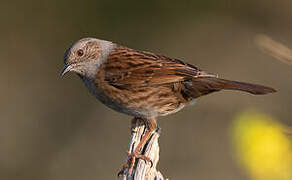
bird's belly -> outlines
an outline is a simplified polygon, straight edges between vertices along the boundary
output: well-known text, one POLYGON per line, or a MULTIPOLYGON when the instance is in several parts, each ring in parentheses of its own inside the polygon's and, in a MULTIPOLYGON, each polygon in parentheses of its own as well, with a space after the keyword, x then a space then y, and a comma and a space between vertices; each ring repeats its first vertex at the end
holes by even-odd
MULTIPOLYGON (((143 108, 139 108, 134 105, 134 103, 131 105, 129 105, 123 102, 123 101, 115 100, 112 97, 105 93, 106 91, 103 89, 98 89, 94 83, 89 79, 83 77, 81 78, 85 85, 88 89, 91 94, 101 102, 108 107, 114 110, 122 113, 127 114, 131 116, 147 118, 152 117, 156 117, 158 113, 145 107, 143 108)), ((131 98, 124 96, 124 101, 127 101, 127 100, 131 98)))
POLYGON ((109 92, 108 88, 104 88, 98 87, 93 82, 88 79, 82 78, 82 79, 86 86, 89 90, 92 95, 94 96, 104 104, 112 109, 122 113, 137 117, 148 118, 154 118, 158 116, 163 116, 174 113, 182 109, 185 105, 185 103, 180 102, 171 92, 162 92, 168 89, 162 89, 158 87, 157 88, 149 87, 144 87, 140 89, 122 90, 118 90, 116 89, 109 92), (169 93, 169 96, 165 96, 168 94, 169 93))

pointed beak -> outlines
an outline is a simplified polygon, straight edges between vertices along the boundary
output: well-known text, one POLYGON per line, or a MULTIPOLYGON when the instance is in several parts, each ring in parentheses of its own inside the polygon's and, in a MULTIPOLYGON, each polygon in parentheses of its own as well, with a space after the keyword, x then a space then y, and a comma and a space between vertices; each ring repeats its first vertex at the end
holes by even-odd
POLYGON ((61 70, 61 75, 60 73, 61 77, 62 77, 73 69, 72 65, 65 65, 62 71, 61 70))

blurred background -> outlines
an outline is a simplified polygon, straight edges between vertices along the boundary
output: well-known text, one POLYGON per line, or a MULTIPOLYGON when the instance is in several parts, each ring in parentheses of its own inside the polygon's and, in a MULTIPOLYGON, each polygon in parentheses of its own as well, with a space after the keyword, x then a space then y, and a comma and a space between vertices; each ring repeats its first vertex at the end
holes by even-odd
POLYGON ((292 67, 264 53, 257 47, 255 40, 258 34, 264 34, 284 44, 288 47, 292 47, 292 0, 211 0, 177 1, 155 0, 142 1, 126 0, 121 1, 105 0, 76 1, 52 0, 10 1, 0 0, 0 57, 1 61, 0 74, 2 85, 0 91, 0 180, 71 180, 116 179, 117 173, 125 159, 130 135, 130 117, 110 110, 92 97, 76 75, 71 74, 62 80, 59 76, 63 63, 63 52, 75 41, 83 37, 95 37, 112 41, 132 48, 149 51, 184 60, 197 66, 204 70, 217 74, 225 78, 262 84, 276 88, 279 93, 263 96, 254 96, 239 92, 226 91, 213 94, 199 99, 197 104, 175 114, 158 119, 162 131, 160 142, 160 161, 157 168, 169 179, 232 180, 291 180, 292 164, 291 137, 283 133, 287 126, 292 126, 292 79, 292 67))

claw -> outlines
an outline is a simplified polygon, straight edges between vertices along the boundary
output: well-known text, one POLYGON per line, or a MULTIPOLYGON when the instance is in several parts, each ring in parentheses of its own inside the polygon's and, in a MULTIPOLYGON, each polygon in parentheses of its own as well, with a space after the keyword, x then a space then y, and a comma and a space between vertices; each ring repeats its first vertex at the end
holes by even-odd
POLYGON ((125 173, 122 171, 124 170, 120 170, 117 175, 118 178, 125 173))
POLYGON ((150 160, 150 165, 151 169, 153 166, 153 162, 154 161, 150 160))
POLYGON ((123 164, 122 168, 118 173, 118 177, 124 174, 125 170, 128 168, 127 172, 125 173, 129 175, 132 174, 132 173, 136 159, 141 159, 145 161, 145 163, 150 162, 152 168, 153 164, 152 160, 148 157, 144 155, 142 155, 136 152, 131 153, 127 152, 128 156, 128 158, 126 162, 126 163, 123 164))

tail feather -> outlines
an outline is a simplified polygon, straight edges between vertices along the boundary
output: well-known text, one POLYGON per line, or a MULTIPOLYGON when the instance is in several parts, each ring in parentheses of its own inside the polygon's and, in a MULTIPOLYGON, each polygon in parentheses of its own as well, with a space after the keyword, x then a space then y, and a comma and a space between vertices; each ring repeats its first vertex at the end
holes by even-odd
POLYGON ((190 93, 191 90, 191 96, 194 98, 214 92, 222 90, 237 90, 247 92, 256 95, 262 95, 276 92, 276 90, 272 88, 260 85, 242 82, 227 80, 214 77, 206 77, 202 78, 195 78, 193 79, 191 84, 189 84, 186 86, 190 93))
POLYGON ((256 84, 247 83, 243 82, 233 81, 221 79, 218 79, 218 81, 222 81, 223 85, 224 83, 224 88, 222 89, 233 90, 238 90, 247 92, 253 94, 258 95, 262 95, 270 93, 272 93, 276 92, 276 90, 272 88, 256 84))

